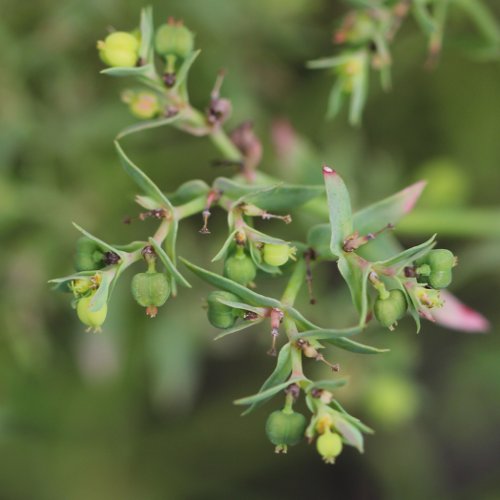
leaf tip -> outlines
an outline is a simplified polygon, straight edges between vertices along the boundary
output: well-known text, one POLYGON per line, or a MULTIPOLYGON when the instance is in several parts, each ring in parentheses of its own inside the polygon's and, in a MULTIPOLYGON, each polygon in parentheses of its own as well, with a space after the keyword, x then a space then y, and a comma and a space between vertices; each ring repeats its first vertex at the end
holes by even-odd
POLYGON ((330 167, 326 165, 323 165, 322 170, 324 176, 337 175, 337 172, 333 169, 330 167))

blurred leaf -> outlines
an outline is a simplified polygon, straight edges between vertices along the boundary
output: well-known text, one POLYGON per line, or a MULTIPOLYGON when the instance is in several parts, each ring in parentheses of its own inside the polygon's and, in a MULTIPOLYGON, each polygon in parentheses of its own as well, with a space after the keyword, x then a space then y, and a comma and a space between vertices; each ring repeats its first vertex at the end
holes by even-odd
POLYGON ((124 138, 124 137, 141 131, 160 127, 171 124, 175 122, 181 117, 179 113, 173 116, 162 118, 158 118, 150 120, 141 121, 122 130, 116 137, 117 140, 124 138))
POLYGON ((299 332, 291 337, 294 339, 306 339, 311 338, 317 340, 328 340, 334 338, 344 337, 354 335, 359 333, 364 329, 357 325, 356 327, 341 329, 316 329, 299 332))
POLYGON ((153 66, 154 54, 153 40, 154 32, 153 13, 152 6, 146 6, 141 11, 140 28, 141 38, 141 42, 139 51, 139 55, 142 60, 153 66))
POLYGON ((354 214, 354 228, 361 234, 366 234, 378 231, 390 223, 395 225, 406 215, 412 211, 426 184, 426 181, 420 181, 391 196, 362 209, 354 214))
POLYGON ((203 195, 207 195, 210 190, 210 186, 206 182, 196 179, 185 182, 174 192, 166 195, 173 205, 180 205, 188 202, 203 195))
POLYGON ((173 212, 173 207, 168 199, 150 178, 138 167, 129 159, 117 141, 114 142, 123 167, 127 173, 144 192, 146 194, 156 201, 163 207, 173 212))
POLYGON ((229 235, 225 241, 223 245, 217 254, 212 258, 211 262, 215 262, 225 258, 231 246, 234 242, 234 238, 237 232, 237 230, 233 230, 229 235))
POLYGON ((327 119, 333 119, 340 112, 343 102, 345 95, 344 88, 342 80, 338 78, 332 87, 328 100, 327 109, 327 119))
POLYGON ((325 342, 347 351, 359 354, 379 354, 391 351, 389 349, 379 348, 374 347, 363 344, 344 337, 337 337, 339 338, 332 337, 334 338, 322 339, 325 342))
POLYGON ((131 77, 144 76, 151 73, 153 71, 154 73, 154 66, 151 64, 147 64, 142 66, 136 67, 112 67, 101 70, 101 74, 117 77, 131 77))
POLYGON ((353 233, 353 225, 350 198, 348 191, 340 175, 329 167, 323 166, 323 173, 327 196, 331 234, 330 249, 333 254, 341 256, 344 240, 353 233))
POLYGON ((99 245, 100 247, 116 254, 123 260, 126 256, 125 252, 121 251, 100 239, 96 237, 81 227, 77 224, 73 222, 73 226, 84 235, 99 245))
POLYGON ((178 71, 176 75, 176 81, 174 86, 172 90, 174 91, 178 90, 181 86, 185 84, 190 69, 193 64, 201 52, 201 50, 196 50, 189 55, 184 61, 178 71))
POLYGON ((348 379, 331 379, 327 380, 323 380, 315 381, 307 388, 307 392, 309 392, 313 389, 320 389, 330 391, 344 386, 348 383, 348 379))
POLYGON ((362 454, 364 445, 362 433, 360 432, 358 428, 346 419, 339 413, 335 413, 334 416, 333 423, 335 427, 343 437, 346 443, 358 449, 362 454))

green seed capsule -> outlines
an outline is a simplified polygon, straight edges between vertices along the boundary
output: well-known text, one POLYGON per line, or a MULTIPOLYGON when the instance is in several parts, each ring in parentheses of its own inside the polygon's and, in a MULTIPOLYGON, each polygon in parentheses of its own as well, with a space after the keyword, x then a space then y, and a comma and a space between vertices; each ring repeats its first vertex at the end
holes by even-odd
POLYGON ((430 276, 426 279, 431 287, 438 290, 445 288, 449 286, 452 280, 452 274, 451 270, 446 270, 444 271, 432 272, 430 276))
POLYGON ((139 92, 131 98, 129 105, 129 109, 133 115, 140 119, 150 119, 155 117, 160 111, 160 105, 158 99, 156 95, 150 92, 139 92))
POLYGON ((337 434, 328 430, 318 438, 316 442, 316 447, 318 452, 323 458, 326 463, 334 463, 335 459, 342 451, 343 445, 341 437, 337 434))
POLYGON ((290 256, 294 253, 293 249, 287 244, 270 244, 266 243, 263 248, 263 259, 265 263, 269 265, 278 267, 284 265, 288 261, 290 256))
POLYGON ((394 289, 389 292, 389 297, 385 299, 377 298, 374 305, 374 312, 375 316, 382 326, 392 328, 395 323, 405 315, 407 307, 406 297, 400 289, 394 289))
POLYGON ((255 279, 257 271, 256 267, 252 260, 244 251, 242 247, 238 247, 235 253, 226 260, 224 266, 224 276, 242 285, 246 286, 255 279))
POLYGON ((132 295, 139 305, 146 307, 146 314, 151 317, 156 316, 157 308, 163 305, 170 295, 170 288, 167 277, 165 274, 152 271, 153 272, 139 273, 134 276, 131 283, 131 287, 132 295))
POLYGON ((452 252, 446 249, 436 249, 430 251, 427 257, 427 262, 433 271, 449 271, 455 265, 456 259, 452 252))
POLYGON ((92 240, 86 237, 83 237, 78 240, 76 245, 75 268, 78 272, 85 271, 91 271, 99 269, 103 267, 103 253, 98 245, 92 240))
POLYGON ((285 451, 287 446, 291 446, 300 442, 304 435, 307 424, 306 418, 302 414, 295 412, 286 412, 282 410, 280 411, 275 411, 270 414, 266 422, 265 430, 268 438, 273 444, 285 451))
POLYGON ((99 41, 97 45, 100 56, 104 63, 112 67, 134 67, 138 61, 139 39, 130 33, 117 31, 107 36, 104 41, 99 41))
POLYGON ((78 300, 77 307, 77 314, 81 322, 86 325, 99 331, 100 326, 104 323, 107 313, 107 304, 104 304, 102 308, 96 311, 90 311, 90 303, 93 296, 88 296, 82 298, 78 300))
POLYGON ((193 52, 194 46, 194 35, 189 29, 182 25, 168 23, 159 27, 156 33, 155 40, 155 47, 158 54, 165 57, 171 55, 179 57, 184 59, 193 52))
POLYGON ((224 329, 231 328, 234 324, 238 316, 238 311, 218 301, 218 299, 223 299, 229 301, 237 302, 241 299, 235 295, 229 292, 219 291, 214 291, 209 294, 207 298, 208 305, 208 309, 207 313, 209 321, 214 327, 224 329))

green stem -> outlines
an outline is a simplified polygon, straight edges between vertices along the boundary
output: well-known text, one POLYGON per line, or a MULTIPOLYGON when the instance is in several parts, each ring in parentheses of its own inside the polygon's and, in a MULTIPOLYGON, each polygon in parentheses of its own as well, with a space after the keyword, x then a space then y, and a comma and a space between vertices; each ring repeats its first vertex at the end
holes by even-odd
POLYGON ((296 298, 305 280, 306 272, 306 264, 304 259, 300 258, 297 262, 294 269, 286 288, 283 294, 281 301, 284 304, 288 306, 293 306, 296 298))
POLYGON ((240 151, 234 144, 230 139, 225 131, 221 128, 217 128, 217 129, 210 133, 209 136, 212 142, 215 146, 223 155, 226 159, 237 162, 242 161, 242 155, 240 151))
POLYGON ((174 207, 174 217, 178 220, 186 218, 201 212, 205 209, 207 199, 207 195, 202 195, 195 198, 189 202, 185 203, 185 204, 174 207))

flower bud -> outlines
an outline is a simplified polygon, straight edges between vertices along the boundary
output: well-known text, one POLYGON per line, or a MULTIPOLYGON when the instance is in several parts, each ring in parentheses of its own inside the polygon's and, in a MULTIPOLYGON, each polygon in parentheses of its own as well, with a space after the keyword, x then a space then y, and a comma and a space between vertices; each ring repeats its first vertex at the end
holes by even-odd
POLYGON ((208 305, 208 309, 207 313, 209 321, 214 327, 224 329, 231 328, 234 324, 238 316, 238 311, 218 301, 218 299, 222 299, 236 302, 240 300, 237 296, 229 292, 219 291, 214 291, 209 294, 207 299, 208 305))
POLYGON ((276 452, 286 452, 288 446, 296 445, 303 438, 307 423, 306 419, 303 414, 291 411, 279 410, 270 414, 266 422, 265 430, 268 438, 276 447, 276 452))
POLYGON ((296 249, 286 244, 273 244, 265 243, 263 249, 263 259, 265 263, 269 265, 278 267, 284 265, 289 259, 295 255, 296 249))
POLYGON ((99 41, 97 47, 102 61, 109 66, 114 67, 133 67, 136 65, 138 58, 139 42, 138 38, 130 33, 118 31, 112 33, 106 37, 104 41, 99 41))
POLYGON ((165 274, 153 271, 149 271, 145 273, 139 273, 134 276, 131 283, 131 287, 132 295, 139 305, 146 307, 146 314, 151 318, 156 316, 158 307, 162 306, 166 301, 170 294, 170 288, 167 277, 165 274))
POLYGON ((339 434, 332 433, 328 428, 325 433, 318 437, 316 444, 317 451, 323 458, 326 463, 334 463, 336 457, 341 453, 343 446, 342 440, 339 434))
POLYGON ((165 57, 171 55, 179 57, 183 59, 190 55, 193 51, 194 47, 194 36, 192 32, 183 25, 178 23, 176 25, 172 20, 158 28, 155 38, 155 47, 158 54, 165 57))
POLYGON ((242 247, 238 246, 236 251, 233 255, 226 259, 224 266, 224 276, 242 285, 246 286, 255 279, 257 271, 256 267, 251 258, 247 255, 242 247))
POLYGON ((402 291, 398 289, 394 289, 389 291, 389 296, 385 299, 377 298, 374 305, 374 312, 375 316, 382 326, 392 329, 394 324, 403 317, 406 311, 407 307, 406 297, 402 291))
POLYGON ((107 313, 107 304, 105 303, 99 310, 95 311, 90 311, 90 303, 93 296, 86 296, 78 300, 77 305, 77 314, 81 322, 96 331, 100 331, 100 326, 104 323, 107 313))
POLYGON ((128 91, 122 95, 122 100, 127 103, 132 114, 139 119, 152 119, 160 113, 160 106, 158 98, 154 93, 146 91, 136 93, 128 91))
POLYGON ((92 239, 85 237, 81 237, 77 242, 76 247, 75 264, 75 268, 78 272, 85 271, 92 271, 104 267, 103 259, 104 255, 99 246, 92 239))

